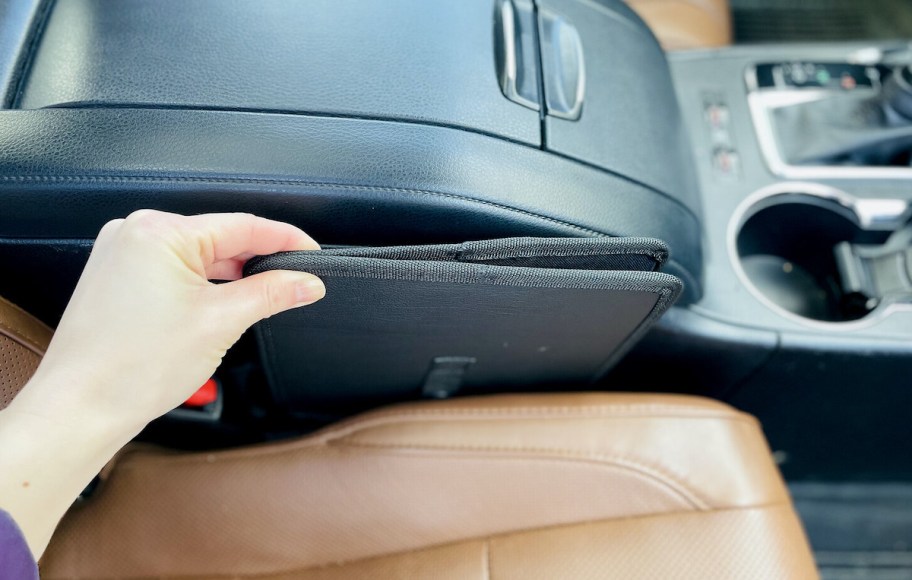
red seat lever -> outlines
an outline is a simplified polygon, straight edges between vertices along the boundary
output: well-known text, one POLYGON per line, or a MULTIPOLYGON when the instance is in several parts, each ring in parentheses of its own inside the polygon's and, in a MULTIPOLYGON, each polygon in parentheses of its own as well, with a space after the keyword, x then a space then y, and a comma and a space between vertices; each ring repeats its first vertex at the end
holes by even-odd
POLYGON ((192 395, 184 402, 183 406, 188 407, 201 408, 218 401, 218 383, 215 378, 210 378, 192 395))

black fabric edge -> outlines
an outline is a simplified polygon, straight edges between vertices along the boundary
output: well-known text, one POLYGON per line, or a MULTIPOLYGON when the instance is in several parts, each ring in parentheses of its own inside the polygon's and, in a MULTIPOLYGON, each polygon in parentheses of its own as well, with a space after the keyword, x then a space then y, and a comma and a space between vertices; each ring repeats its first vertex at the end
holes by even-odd
POLYGON ((659 272, 644 272, 620 270, 609 270, 603 271, 503 266, 458 262, 453 262, 394 260, 326 255, 322 252, 294 252, 272 255, 247 268, 245 275, 252 275, 269 270, 281 270, 304 271, 322 277, 336 277, 472 284, 501 285, 527 287, 608 290, 622 290, 659 292, 684 289, 680 278, 659 272))
MULTIPOLYGON (((468 263, 511 258, 597 256, 602 255, 636 255, 648 257, 655 263, 652 271, 656 271, 669 260, 669 251, 665 242, 651 238, 609 237, 577 238, 544 238, 522 237, 452 244, 413 246, 366 247, 340 248, 321 250, 318 255, 330 257, 339 257, 376 260, 426 262, 464 262, 468 263)), ((254 257, 245 266, 245 275, 250 275, 270 269, 296 269, 297 259, 309 260, 313 252, 283 252, 278 254, 254 257)))
POLYGON ((606 376, 623 357, 638 343, 653 326, 677 300, 683 292, 684 286, 680 279, 666 274, 660 275, 672 277, 677 283, 677 287, 669 291, 659 291, 657 300, 649 314, 635 327, 628 336, 619 343, 616 349, 610 353, 589 384, 597 382, 606 376))
POLYGON ((633 237, 604 237, 583 239, 579 238, 539 238, 523 237, 488 241, 468 242, 462 245, 461 259, 474 261, 520 257, 552 257, 608 255, 626 255, 633 254, 651 257, 659 267, 667 260, 669 252, 667 245, 658 239, 633 237), (528 248, 521 248, 505 253, 503 247, 509 243, 528 244, 528 248))

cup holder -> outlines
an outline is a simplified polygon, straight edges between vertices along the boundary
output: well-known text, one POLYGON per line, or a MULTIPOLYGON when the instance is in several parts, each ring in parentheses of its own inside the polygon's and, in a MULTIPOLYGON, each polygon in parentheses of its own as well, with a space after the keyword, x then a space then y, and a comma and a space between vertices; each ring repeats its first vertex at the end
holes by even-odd
POLYGON ((854 210, 835 200, 808 194, 779 194, 759 201, 748 209, 741 221, 735 239, 737 258, 745 276, 756 292, 777 307, 805 319, 828 322, 847 322, 860 319, 868 315, 876 304, 863 296, 844 291, 835 253, 836 246, 842 242, 857 244, 883 244, 890 236, 890 231, 870 231, 863 228, 854 210))

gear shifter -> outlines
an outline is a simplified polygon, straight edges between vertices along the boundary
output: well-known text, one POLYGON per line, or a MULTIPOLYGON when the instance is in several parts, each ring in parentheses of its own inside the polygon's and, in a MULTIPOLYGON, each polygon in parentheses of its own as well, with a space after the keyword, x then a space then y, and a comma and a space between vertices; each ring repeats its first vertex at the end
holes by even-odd
MULTIPOLYGON (((857 70, 843 73, 837 84, 833 82, 796 85, 793 76, 766 93, 790 91, 799 98, 768 108, 766 112, 773 131, 779 156, 789 165, 838 166, 909 167, 912 163, 912 67, 905 65, 891 70, 885 67, 867 67, 862 74, 857 70)), ((817 71, 825 65, 817 64, 817 71)), ((838 71, 837 65, 828 65, 838 71)))

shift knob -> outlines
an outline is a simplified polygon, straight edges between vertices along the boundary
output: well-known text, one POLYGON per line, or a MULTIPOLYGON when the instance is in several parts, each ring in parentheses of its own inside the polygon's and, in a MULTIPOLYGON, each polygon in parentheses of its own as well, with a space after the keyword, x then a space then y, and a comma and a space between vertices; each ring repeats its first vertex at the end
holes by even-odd
POLYGON ((907 65, 895 68, 893 73, 887 80, 884 85, 883 92, 886 104, 896 112, 907 120, 912 121, 912 66, 907 65))

